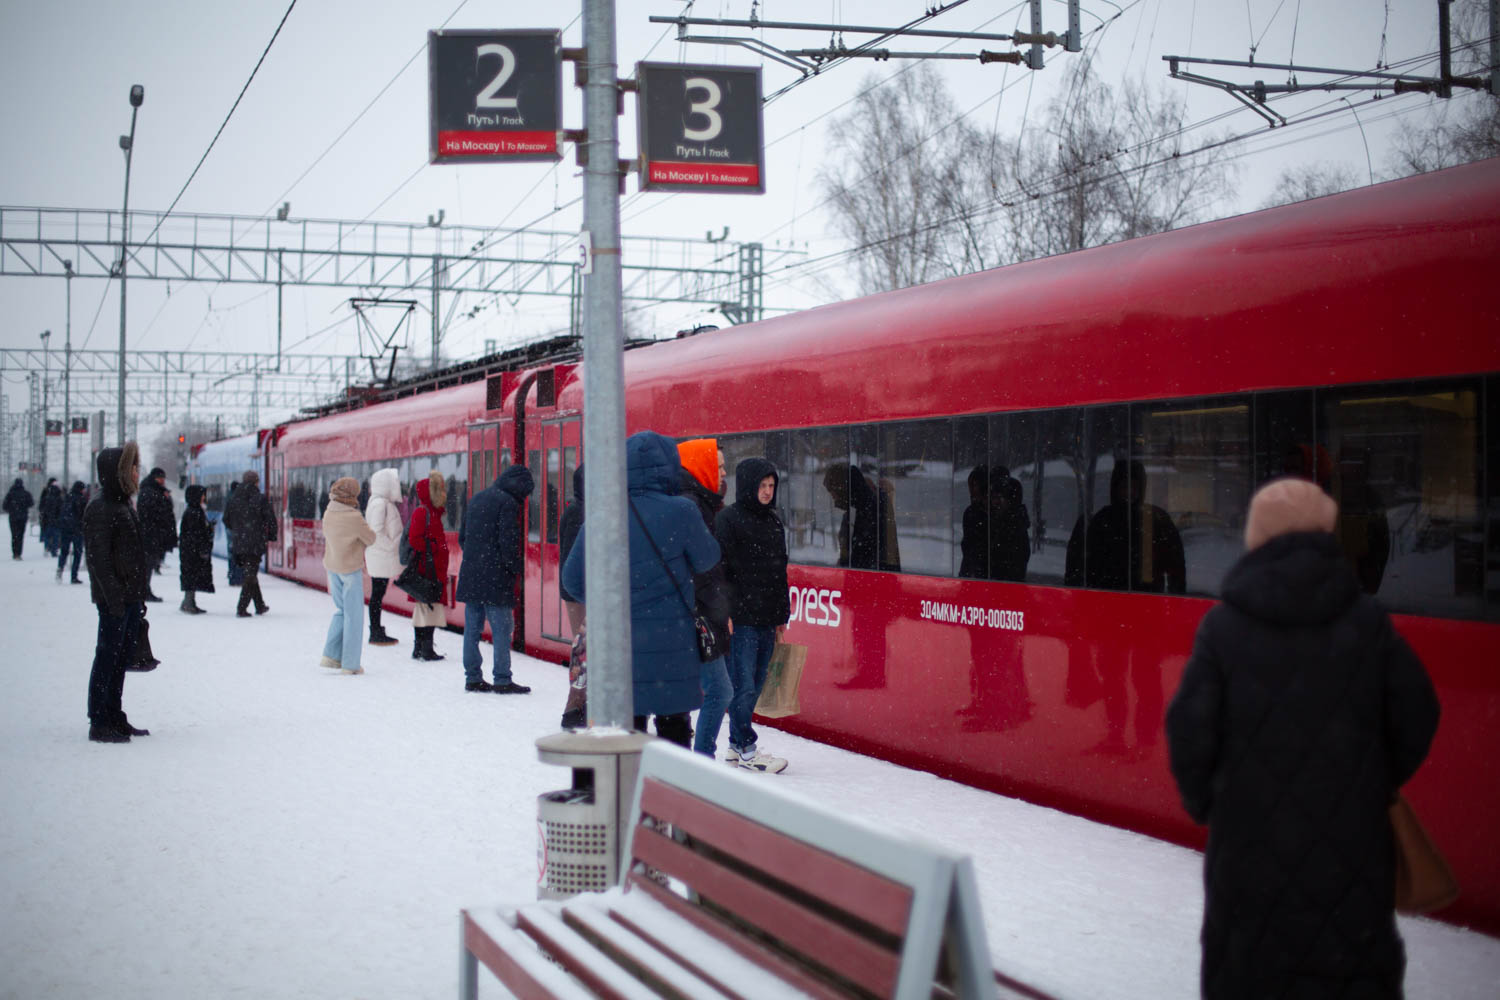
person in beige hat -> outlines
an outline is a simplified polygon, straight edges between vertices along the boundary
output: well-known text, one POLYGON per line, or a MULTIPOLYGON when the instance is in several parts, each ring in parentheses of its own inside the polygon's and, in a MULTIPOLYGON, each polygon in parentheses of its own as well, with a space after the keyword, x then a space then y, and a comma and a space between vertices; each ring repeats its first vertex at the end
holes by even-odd
POLYGON ((1224 578, 1223 601, 1205 615, 1166 720, 1171 766, 1187 813, 1208 827, 1200 983, 1206 999, 1288 996, 1400 996, 1406 960, 1394 916, 1394 852, 1388 809, 1394 795, 1421 765, 1438 725, 1439 705, 1423 666, 1374 599, 1364 592, 1334 533, 1338 506, 1314 482, 1283 478, 1263 486, 1252 498, 1245 531, 1246 552, 1224 578))
POLYGON ((366 522, 358 507, 359 482, 351 477, 344 477, 335 481, 330 489, 330 501, 325 510, 321 522, 324 539, 324 565, 327 572, 329 593, 334 602, 334 611, 327 634, 320 665, 350 674, 363 674, 361 663, 363 632, 363 576, 365 549, 376 540, 376 534, 366 522))

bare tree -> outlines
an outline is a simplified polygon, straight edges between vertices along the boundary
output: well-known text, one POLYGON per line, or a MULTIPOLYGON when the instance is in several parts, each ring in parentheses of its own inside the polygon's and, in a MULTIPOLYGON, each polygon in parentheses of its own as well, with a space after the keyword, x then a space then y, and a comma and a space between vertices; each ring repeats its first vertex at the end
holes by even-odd
MULTIPOLYGON (((1390 173, 1395 176, 1406 176, 1500 155, 1500 98, 1486 91, 1458 89, 1450 99, 1429 99, 1429 106, 1434 113, 1433 119, 1402 130, 1388 159, 1390 173)), ((1489 24, 1489 0, 1458 0, 1453 6, 1452 23, 1455 64, 1459 75, 1486 77, 1495 69, 1490 65, 1489 24)))
POLYGON ((1270 196, 1262 203, 1261 208, 1268 208, 1307 200, 1352 189, 1360 186, 1361 182, 1352 169, 1343 164, 1333 163, 1312 163, 1285 168, 1280 174, 1270 196))

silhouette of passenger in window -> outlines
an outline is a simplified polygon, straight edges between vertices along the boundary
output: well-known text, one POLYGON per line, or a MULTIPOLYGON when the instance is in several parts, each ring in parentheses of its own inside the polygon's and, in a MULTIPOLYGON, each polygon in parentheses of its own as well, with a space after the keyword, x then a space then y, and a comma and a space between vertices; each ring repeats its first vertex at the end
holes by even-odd
MULTIPOLYGON (((894 518, 887 496, 882 496, 860 470, 845 462, 831 463, 824 475, 824 485, 835 507, 844 511, 839 531, 839 565, 851 568, 899 570, 899 558, 894 556, 894 518), (883 559, 879 553, 882 529, 888 523, 886 546, 892 555, 883 559)), ((834 681, 840 689, 870 689, 886 687, 887 630, 894 617, 893 611, 877 602, 847 604, 854 661, 854 672, 834 681)))
POLYGON ((824 486, 831 496, 834 507, 843 511, 839 534, 839 557, 837 566, 865 569, 876 569, 879 532, 879 498, 862 473, 845 462, 834 462, 828 468, 824 477, 824 486))
POLYGON ((1079 518, 1068 543, 1065 583, 1103 589, 1180 594, 1186 591, 1185 558, 1181 535, 1165 510, 1145 502, 1146 476, 1144 465, 1138 461, 1116 463, 1110 479, 1110 503, 1087 520, 1079 518))
POLYGON ((1031 551, 1029 536, 1029 516, 1024 503, 1024 491, 1020 482, 1011 476, 1005 466, 975 467, 968 477, 970 505, 964 510, 960 543, 961 557, 959 576, 1024 582, 1031 551))
POLYGON ((1325 447, 1305 445, 1290 446, 1283 458, 1283 474, 1315 482, 1340 505, 1335 533, 1365 592, 1373 595, 1378 592, 1390 554, 1390 531, 1385 504, 1381 496, 1369 483, 1371 454, 1368 448, 1345 447, 1341 450, 1335 479, 1332 459, 1325 447))

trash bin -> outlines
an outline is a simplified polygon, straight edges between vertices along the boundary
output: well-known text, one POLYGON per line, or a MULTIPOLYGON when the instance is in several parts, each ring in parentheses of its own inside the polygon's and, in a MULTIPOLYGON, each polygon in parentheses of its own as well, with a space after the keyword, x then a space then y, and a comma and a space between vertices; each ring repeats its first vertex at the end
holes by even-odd
POLYGON ((624 842, 624 826, 629 821, 641 750, 651 738, 648 734, 615 730, 604 732, 588 731, 556 733, 536 740, 540 761, 569 767, 573 773, 570 787, 538 795, 538 899, 558 899, 589 891, 604 891, 620 881, 620 856, 624 842))

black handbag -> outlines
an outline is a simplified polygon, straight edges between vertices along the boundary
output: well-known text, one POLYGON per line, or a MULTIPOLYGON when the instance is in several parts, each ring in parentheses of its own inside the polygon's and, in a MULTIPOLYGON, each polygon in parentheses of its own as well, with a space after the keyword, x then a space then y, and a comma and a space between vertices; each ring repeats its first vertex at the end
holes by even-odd
POLYGON ((435 567, 433 576, 427 576, 421 572, 421 566, 424 560, 431 563, 431 556, 425 548, 422 552, 414 554, 393 582, 395 586, 405 592, 416 601, 427 604, 440 604, 443 594, 442 583, 435 578, 435 567))
POLYGON ((627 497, 632 512, 661 564, 674 585, 674 589, 693 622, 696 635, 697 651, 701 662, 707 663, 724 656, 727 651, 720 644, 718 636, 708 619, 694 610, 681 595, 681 590, 676 577, 651 535, 633 502, 627 497))

